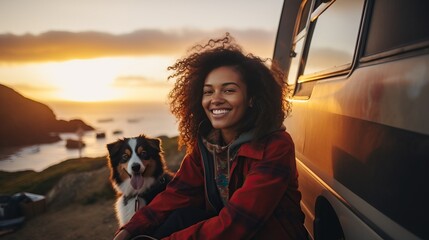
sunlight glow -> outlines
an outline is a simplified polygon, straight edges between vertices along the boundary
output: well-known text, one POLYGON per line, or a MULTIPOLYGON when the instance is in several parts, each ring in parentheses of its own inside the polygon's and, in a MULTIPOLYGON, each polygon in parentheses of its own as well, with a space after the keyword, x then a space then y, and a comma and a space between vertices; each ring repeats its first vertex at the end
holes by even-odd
POLYGON ((114 90, 110 85, 114 82, 114 78, 120 67, 118 63, 112 59, 98 59, 94 60, 74 60, 61 63, 55 63, 56 66, 52 66, 51 73, 52 84, 58 89, 57 97, 61 99, 73 101, 99 101, 112 100, 118 97, 114 90))
POLYGON ((47 71, 43 73, 49 80, 50 84, 57 90, 54 98, 68 101, 89 102, 104 101, 127 100, 137 100, 135 99, 154 101, 164 101, 160 97, 164 98, 169 85, 166 83, 167 73, 165 69, 172 60, 168 58, 160 57, 151 57, 147 58, 102 58, 86 60, 75 60, 63 62, 45 64, 44 69, 47 71), (136 78, 132 81, 119 81, 125 78, 136 78))

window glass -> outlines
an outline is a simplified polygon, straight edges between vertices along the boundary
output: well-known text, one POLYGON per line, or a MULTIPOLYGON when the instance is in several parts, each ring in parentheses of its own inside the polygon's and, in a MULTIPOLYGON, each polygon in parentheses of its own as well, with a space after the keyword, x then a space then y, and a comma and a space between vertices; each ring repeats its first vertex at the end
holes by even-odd
POLYGON ((301 12, 301 18, 299 22, 298 30, 295 37, 294 42, 294 46, 292 50, 292 54, 296 55, 295 56, 291 58, 291 63, 288 74, 287 79, 287 81, 288 85, 292 85, 296 83, 296 80, 298 76, 298 71, 300 66, 300 62, 302 55, 303 48, 306 32, 306 26, 310 10, 311 2, 310 0, 307 1, 303 3, 305 4, 301 7, 302 14, 301 12))
POLYGON ((298 76, 298 72, 300 63, 300 60, 302 56, 302 52, 304 40, 304 38, 302 38, 296 43, 295 48, 295 50, 296 56, 292 58, 290 67, 287 80, 288 85, 292 85, 296 83, 296 80, 298 76))
POLYGON ((367 44, 365 51, 365 56, 378 53, 429 39, 429 13, 428 15, 429 4, 429 0, 411 0, 403 1, 381 0, 374 1, 373 12, 369 28, 367 44))
POLYGON ((358 35, 359 27, 365 0, 337 0, 317 18, 312 24, 315 24, 314 30, 307 57, 306 65, 304 70, 304 74, 312 74, 329 69, 349 64, 352 62, 358 35))

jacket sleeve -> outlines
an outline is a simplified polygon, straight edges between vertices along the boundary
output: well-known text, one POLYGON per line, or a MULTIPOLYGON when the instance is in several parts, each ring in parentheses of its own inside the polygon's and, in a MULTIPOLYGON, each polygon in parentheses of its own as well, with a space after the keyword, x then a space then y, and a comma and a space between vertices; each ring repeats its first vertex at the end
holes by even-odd
POLYGON ((177 209, 189 206, 203 206, 204 202, 204 186, 203 171, 201 167, 201 162, 198 153, 194 152, 187 155, 182 162, 180 168, 175 175, 164 191, 159 194, 146 206, 137 211, 127 224, 121 227, 119 230, 125 229, 133 236, 141 234, 147 234, 161 224, 168 215, 168 214, 177 209))
POLYGON ((250 168, 242 187, 235 191, 227 204, 221 211, 218 216, 209 219, 198 223, 181 231, 174 233, 166 239, 247 239, 252 237, 264 224, 273 213, 275 209, 286 192, 291 175, 291 169, 294 165, 294 145, 288 134, 275 134, 266 143, 262 159, 252 161, 250 168))

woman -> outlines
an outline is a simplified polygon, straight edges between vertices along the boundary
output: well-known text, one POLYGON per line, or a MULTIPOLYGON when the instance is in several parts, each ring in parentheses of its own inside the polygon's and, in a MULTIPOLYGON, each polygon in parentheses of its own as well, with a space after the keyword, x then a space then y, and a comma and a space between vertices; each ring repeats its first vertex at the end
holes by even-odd
POLYGON ((124 239, 141 234, 164 239, 304 239, 308 236, 303 224, 304 216, 300 208, 301 195, 298 188, 293 141, 282 125, 285 115, 291 108, 285 100, 286 93, 281 72, 269 69, 260 58, 250 55, 246 56, 228 34, 222 39, 210 40, 206 46, 196 45, 186 57, 178 61, 168 69, 175 71, 169 78, 177 79, 175 85, 169 96, 172 112, 179 120, 180 146, 186 145, 187 153, 177 173, 164 192, 160 194, 147 206, 138 211, 130 221, 120 229, 115 239, 124 239))

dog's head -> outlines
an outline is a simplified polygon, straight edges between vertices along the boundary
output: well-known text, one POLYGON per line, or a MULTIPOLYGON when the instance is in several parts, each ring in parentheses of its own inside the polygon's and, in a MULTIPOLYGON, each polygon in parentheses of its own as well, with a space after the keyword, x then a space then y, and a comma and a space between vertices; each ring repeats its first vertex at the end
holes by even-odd
POLYGON ((153 138, 149 138, 143 135, 137 137, 120 139, 112 143, 107 144, 107 148, 109 153, 108 158, 109 165, 111 169, 111 180, 118 185, 127 180, 130 179, 131 186, 136 190, 139 190, 143 185, 145 178, 150 177, 156 178, 160 176, 166 168, 165 161, 162 156, 161 139, 153 138))

